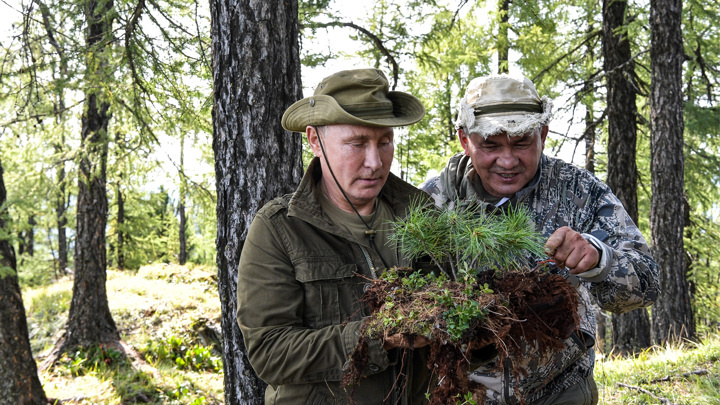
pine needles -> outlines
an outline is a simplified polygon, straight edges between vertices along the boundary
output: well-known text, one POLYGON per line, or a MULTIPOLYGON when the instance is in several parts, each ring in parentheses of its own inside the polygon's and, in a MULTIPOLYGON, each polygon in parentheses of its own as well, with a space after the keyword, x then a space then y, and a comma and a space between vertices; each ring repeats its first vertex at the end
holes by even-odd
POLYGON ((476 204, 470 205, 455 204, 455 209, 444 208, 440 209, 412 203, 409 214, 404 218, 393 222, 394 234, 391 238, 392 243, 398 243, 403 255, 413 260, 427 256, 445 273, 457 280, 461 270, 477 270, 492 269, 506 271, 514 271, 530 265, 527 261, 528 256, 540 257, 543 253, 544 241, 541 234, 536 231, 529 211, 523 207, 514 207, 505 211, 495 210, 489 212, 476 204))

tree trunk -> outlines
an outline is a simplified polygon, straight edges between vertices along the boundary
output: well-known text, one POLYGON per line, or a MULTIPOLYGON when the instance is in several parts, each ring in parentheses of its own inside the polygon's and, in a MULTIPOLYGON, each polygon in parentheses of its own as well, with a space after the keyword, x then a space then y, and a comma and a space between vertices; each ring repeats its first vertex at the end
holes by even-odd
POLYGON ((116 248, 117 266, 120 271, 125 269, 124 249, 125 231, 125 218, 124 199, 121 188, 120 182, 117 183, 117 220, 117 244, 116 248))
POLYGON ((184 170, 184 144, 185 138, 183 133, 180 140, 180 184, 178 213, 179 215, 179 254, 178 261, 180 265, 185 265, 187 258, 187 250, 186 217, 185 205, 186 201, 186 180, 184 170))
POLYGON ((287 107, 302 97, 298 35, 298 4, 296 0, 281 2, 249 2, 238 0, 217 0, 211 2, 214 89, 213 134, 217 195, 217 256, 219 293, 221 301, 224 350, 225 404, 263 404, 265 384, 257 378, 248 361, 244 344, 236 320, 236 281, 240 253, 251 222, 256 212, 266 201, 295 189, 302 176, 301 136, 284 131, 281 126, 281 117, 287 107))
POLYGON ((650 98, 651 148, 651 178, 652 190, 650 224, 652 237, 652 251, 660 269, 660 293, 652 312, 653 343, 661 344, 695 336, 695 328, 686 272, 683 239, 684 162, 683 151, 683 134, 682 65, 685 59, 682 36, 682 2, 678 0, 650 0, 651 50, 651 94, 650 98))
POLYGON ((53 364, 65 350, 77 346, 88 346, 101 343, 117 343, 120 337, 109 308, 106 289, 106 229, 108 209, 106 185, 106 168, 108 152, 108 142, 109 104, 102 93, 90 84, 101 82, 109 83, 105 49, 112 41, 112 26, 113 4, 112 0, 98 1, 88 0, 85 4, 85 17, 88 24, 86 42, 88 52, 86 59, 88 87, 82 121, 81 144, 82 155, 78 167, 78 187, 75 252, 74 257, 75 270, 73 284, 73 293, 65 332, 43 364, 43 369, 53 364))
MULTIPOLYGON (((0 242, 0 404, 48 404, 46 396, 38 376, 36 363, 32 356, 24 307, 16 271, 16 259, 14 249, 5 237, 0 242)), ((0 212, 0 230, 5 231, 7 211, 5 207, 6 197, 2 166, 0 162, 0 204, 3 208, 0 212)))
MULTIPOLYGON (((622 203, 634 222, 638 223, 636 146, 637 136, 637 118, 635 73, 629 41, 624 31, 627 2, 616 0, 603 0, 603 42, 604 68, 607 74, 608 158, 608 166, 607 183, 622 203)), ((650 322, 646 309, 641 308, 624 314, 616 314, 612 317, 614 349, 622 354, 650 347, 650 322)))
MULTIPOLYGON (((34 252, 34 226, 36 222, 33 214, 30 214, 28 218, 26 229, 18 233, 18 257, 27 252, 29 256, 33 256, 34 252)), ((22 258, 21 261, 22 264, 22 258)))
POLYGON ((37 224, 34 214, 31 214, 28 219, 28 228, 26 233, 25 246, 27 254, 31 257, 34 256, 34 229, 37 224))
POLYGON ((57 219, 58 241, 58 274, 65 274, 65 271, 68 266, 67 238, 66 233, 67 220, 66 215, 66 211, 67 207, 66 203, 67 199, 66 195, 65 174, 65 167, 63 161, 58 172, 58 192, 55 210, 57 219))
POLYGON ((511 0, 501 0, 499 3, 499 15, 500 19, 498 27, 497 47, 498 49, 498 74, 509 73, 509 34, 508 36, 509 28, 509 12, 511 0))

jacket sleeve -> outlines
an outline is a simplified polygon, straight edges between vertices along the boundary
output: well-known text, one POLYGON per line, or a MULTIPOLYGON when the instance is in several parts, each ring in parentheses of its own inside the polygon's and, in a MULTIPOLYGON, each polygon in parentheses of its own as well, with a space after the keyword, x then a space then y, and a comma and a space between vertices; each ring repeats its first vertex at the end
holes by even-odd
POLYGON ((584 236, 589 239, 594 238, 602 249, 602 256, 599 268, 580 274, 580 278, 589 282, 589 288, 601 308, 616 313, 621 313, 651 305, 657 298, 659 292, 658 275, 658 266, 652 257, 648 246, 640 231, 630 217, 617 197, 606 186, 600 188, 605 191, 599 197, 592 221, 584 236))
MULTIPOLYGON (((291 262, 282 239, 265 216, 259 215, 254 219, 243 247, 239 265, 237 291, 238 305, 237 318, 247 349, 250 362, 261 379, 274 386, 286 384, 341 380, 343 365, 357 344, 362 320, 331 325, 316 329, 305 326, 303 320, 305 296, 302 283, 296 279, 294 266, 291 262)), ((385 370, 390 365, 387 354, 378 341, 370 344, 370 369, 373 373, 385 370)))

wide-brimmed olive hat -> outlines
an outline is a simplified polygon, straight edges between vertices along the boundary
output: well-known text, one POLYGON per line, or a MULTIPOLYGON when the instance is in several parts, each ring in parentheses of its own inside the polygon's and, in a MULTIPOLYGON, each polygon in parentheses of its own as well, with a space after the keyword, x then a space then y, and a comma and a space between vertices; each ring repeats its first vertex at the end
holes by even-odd
POLYGON ((546 96, 540 97, 532 81, 521 75, 498 74, 473 79, 468 85, 465 95, 460 101, 456 123, 456 128, 462 128, 468 133, 476 133, 486 138, 493 135, 504 134, 511 136, 521 136, 530 131, 548 124, 552 116, 552 101, 546 96))
POLYGON ((314 91, 314 95, 295 102, 285 112, 282 118, 282 126, 289 131, 304 133, 308 125, 318 125, 347 124, 374 127, 391 127, 406 126, 417 122, 423 118, 426 110, 417 98, 407 93, 396 91, 390 91, 386 76, 379 69, 357 69, 338 72, 323 79, 314 91))

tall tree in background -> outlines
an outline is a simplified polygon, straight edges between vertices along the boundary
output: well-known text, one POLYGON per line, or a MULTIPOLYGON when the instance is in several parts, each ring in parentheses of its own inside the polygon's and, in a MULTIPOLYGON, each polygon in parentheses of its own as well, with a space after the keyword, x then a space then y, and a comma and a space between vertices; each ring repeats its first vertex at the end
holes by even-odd
POLYGON ((225 404, 240 404, 255 404, 263 402, 265 384, 256 376, 249 363, 241 334, 236 321, 236 285, 239 257, 251 222, 258 209, 268 200, 294 190, 301 179, 302 169, 300 136, 289 134, 281 128, 281 116, 290 104, 302 97, 298 35, 298 0, 279 2, 248 2, 240 0, 211 0, 214 98, 213 119, 213 148, 215 155, 215 163, 217 198, 217 244, 218 285, 221 302, 224 353, 225 404))
POLYGON ((512 0, 500 0, 498 3, 498 32, 496 45, 498 54, 498 66, 497 73, 509 73, 509 53, 510 49, 509 34, 510 4, 512 0))
POLYGON ((74 263, 73 294, 65 332, 42 367, 48 366, 55 362, 64 351, 75 346, 86 346, 102 343, 115 343, 121 339, 110 311, 106 292, 106 238, 105 231, 108 213, 108 205, 106 185, 106 169, 108 154, 108 126, 110 118, 108 95, 99 84, 109 82, 110 71, 108 64, 111 53, 109 48, 113 38, 112 24, 114 12, 112 0, 85 0, 84 10, 87 23, 86 40, 87 51, 86 62, 86 94, 81 133, 82 149, 79 166, 76 236, 74 263))
POLYGON ((682 68, 685 57, 682 36, 682 12, 683 2, 679 0, 650 0, 651 49, 651 98, 650 102, 652 191, 650 220, 653 255, 660 267, 660 295, 652 310, 652 330, 654 342, 660 344, 685 338, 694 338, 695 328, 685 265, 685 255, 683 239, 684 217, 683 213, 684 197, 683 117, 682 68))
POLYGON ((178 261, 180 265, 185 265, 187 258, 187 238, 186 225, 187 221, 186 208, 186 201, 187 179, 185 178, 184 165, 185 133, 180 133, 180 151, 179 174, 180 178, 179 197, 178 209, 179 221, 179 250, 178 261))
POLYGON ((38 376, 36 364, 32 355, 25 312, 16 270, 16 261, 14 249, 7 239, 6 218, 6 191, 3 176, 3 168, 0 162, 0 232, 1 236, 0 241, 0 404, 44 405, 48 403, 46 396, 38 376))
MULTIPOLYGON (((618 0, 603 0, 603 53, 607 84, 607 107, 608 129, 607 154, 607 184, 619 198, 633 221, 638 224, 637 181, 636 149, 637 133, 637 118, 636 95, 638 88, 635 72, 635 63, 632 58, 630 43, 627 32, 626 19, 627 2, 618 0)), ((615 314, 612 318, 613 344, 615 349, 623 353, 650 347, 650 322, 646 309, 641 308, 624 314, 615 314)))

